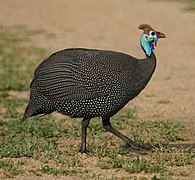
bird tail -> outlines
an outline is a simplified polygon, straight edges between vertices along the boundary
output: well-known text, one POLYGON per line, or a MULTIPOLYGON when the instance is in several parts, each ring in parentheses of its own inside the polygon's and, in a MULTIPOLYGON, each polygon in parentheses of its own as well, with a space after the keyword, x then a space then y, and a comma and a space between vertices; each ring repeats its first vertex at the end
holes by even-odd
POLYGON ((37 115, 38 113, 35 112, 39 110, 37 109, 39 109, 41 105, 36 105, 31 102, 30 101, 25 110, 25 112, 20 122, 22 123, 23 122, 29 118, 29 117, 37 115))
POLYGON ((43 105, 43 101, 38 101, 39 98, 42 98, 40 97, 39 96, 38 93, 33 92, 32 90, 30 93, 30 97, 29 102, 25 110, 25 112, 22 118, 21 119, 20 123, 21 121, 21 123, 28 119, 29 117, 34 116, 38 114, 39 114, 39 110, 42 105, 43 105), (35 95, 36 94, 36 97, 35 95))
POLYGON ((40 94, 35 90, 31 89, 30 96, 29 104, 27 106, 24 114, 21 120, 21 123, 28 119, 29 117, 38 115, 39 114, 49 114, 56 110, 56 108, 55 103, 53 103, 48 99, 42 95, 40 94))

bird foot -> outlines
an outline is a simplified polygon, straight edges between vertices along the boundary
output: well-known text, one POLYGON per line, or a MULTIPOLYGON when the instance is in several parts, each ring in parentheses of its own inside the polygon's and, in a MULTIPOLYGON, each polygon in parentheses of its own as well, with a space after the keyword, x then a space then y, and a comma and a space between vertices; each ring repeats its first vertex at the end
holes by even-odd
POLYGON ((124 146, 125 149, 129 149, 133 152, 136 152, 134 153, 145 155, 143 154, 148 154, 148 152, 152 149, 148 147, 150 146, 138 144, 134 142, 135 143, 129 142, 131 143, 126 143, 124 146))
POLYGON ((89 154, 89 151, 86 149, 80 148, 79 152, 82 154, 89 154))

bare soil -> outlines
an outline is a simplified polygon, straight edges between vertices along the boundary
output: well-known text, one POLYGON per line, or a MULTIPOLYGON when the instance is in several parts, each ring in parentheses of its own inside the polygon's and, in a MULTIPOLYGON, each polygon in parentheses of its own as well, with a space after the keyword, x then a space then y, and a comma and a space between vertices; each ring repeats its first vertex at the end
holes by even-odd
MULTIPOLYGON (((29 29, 35 30, 42 29, 54 35, 49 37, 39 35, 33 38, 35 45, 48 49, 50 53, 63 49, 71 47, 82 47, 114 50, 124 52, 132 55, 136 57, 143 58, 144 54, 139 45, 139 39, 142 32, 136 28, 143 23, 147 23, 156 29, 166 34, 167 38, 159 41, 158 46, 155 51, 158 61, 157 69, 151 81, 144 91, 124 108, 136 106, 138 118, 145 120, 157 119, 179 121, 186 125, 186 136, 190 142, 195 143, 195 53, 195 13, 184 10, 185 4, 169 1, 137 0, 127 1, 129 0, 100 0, 96 1, 86 0, 35 0, 31 1, 21 0, 14 1, 12 0, 0 1, 0 24, 5 26, 20 25, 24 25, 29 29)), ((44 176, 43 179, 48 178, 53 178, 50 176, 44 176)), ((28 179, 35 179, 29 176, 28 179)), ((195 178, 195 173, 192 169, 194 176, 195 178)), ((101 172, 106 174, 110 173, 101 172)))

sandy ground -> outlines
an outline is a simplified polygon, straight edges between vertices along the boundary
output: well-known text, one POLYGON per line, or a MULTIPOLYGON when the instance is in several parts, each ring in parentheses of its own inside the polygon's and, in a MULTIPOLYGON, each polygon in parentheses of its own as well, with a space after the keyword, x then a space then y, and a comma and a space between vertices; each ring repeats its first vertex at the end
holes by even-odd
POLYGON ((143 23, 148 23, 156 29, 166 34, 167 38, 159 41, 158 46, 155 52, 158 60, 158 65, 154 75, 151 81, 141 95, 127 105, 132 107, 136 106, 138 117, 142 119, 157 119, 181 121, 186 125, 188 140, 194 142, 195 132, 195 53, 195 13, 184 11, 185 4, 167 1, 127 0, 100 0, 96 1, 88 0, 35 0, 31 1, 23 0, 7 0, 5 1, 0 1, 0 24, 5 26, 18 25, 24 25, 31 30, 42 29, 55 35, 51 38, 46 38, 42 36, 36 36, 33 40, 36 45, 47 49, 51 52, 70 47, 81 47, 105 49, 109 49, 124 52, 140 58, 144 58, 144 54, 139 45, 139 39, 142 32, 136 28, 143 23))

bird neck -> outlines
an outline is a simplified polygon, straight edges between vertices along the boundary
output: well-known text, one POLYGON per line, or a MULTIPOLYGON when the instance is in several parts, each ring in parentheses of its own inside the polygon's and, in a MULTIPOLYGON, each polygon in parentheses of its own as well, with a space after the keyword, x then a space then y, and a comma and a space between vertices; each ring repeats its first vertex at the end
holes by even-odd
POLYGON ((141 60, 140 62, 141 64, 140 63, 141 69, 143 65, 145 68, 145 72, 146 70, 149 76, 151 73, 151 77, 155 69, 156 65, 156 58, 154 52, 153 53, 154 47, 154 42, 148 43, 150 42, 146 41, 146 36, 143 34, 145 33, 143 33, 140 40, 140 44, 144 52, 145 52, 146 58, 141 60))
POLYGON ((147 42, 145 39, 145 37, 143 33, 140 40, 140 42, 141 46, 146 55, 146 56, 150 57, 152 55, 154 48, 154 44, 152 43, 147 42))
POLYGON ((150 79, 154 72, 156 67, 156 57, 153 51, 152 52, 150 56, 146 56, 146 58, 140 60, 139 62, 140 66, 139 64, 140 72, 142 72, 144 74, 150 79))

